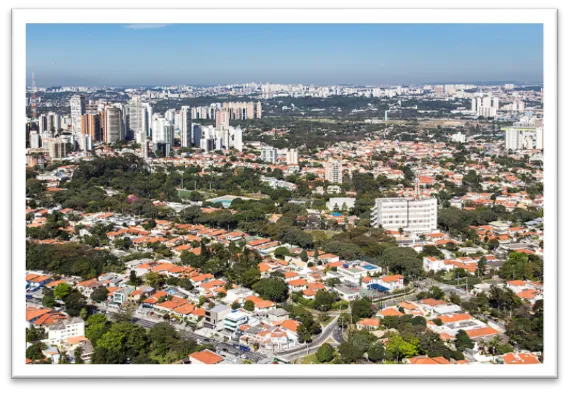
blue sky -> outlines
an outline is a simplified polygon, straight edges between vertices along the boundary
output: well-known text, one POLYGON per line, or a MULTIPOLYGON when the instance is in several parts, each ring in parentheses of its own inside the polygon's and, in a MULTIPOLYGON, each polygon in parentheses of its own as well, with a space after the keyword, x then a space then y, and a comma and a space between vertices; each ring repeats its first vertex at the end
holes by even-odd
POLYGON ((164 25, 90 24, 27 24, 27 63, 28 85, 34 70, 38 86, 67 85, 134 85, 187 84, 202 85, 253 82, 332 84, 393 84, 470 81, 543 81, 543 27, 538 24, 174 24, 164 25))

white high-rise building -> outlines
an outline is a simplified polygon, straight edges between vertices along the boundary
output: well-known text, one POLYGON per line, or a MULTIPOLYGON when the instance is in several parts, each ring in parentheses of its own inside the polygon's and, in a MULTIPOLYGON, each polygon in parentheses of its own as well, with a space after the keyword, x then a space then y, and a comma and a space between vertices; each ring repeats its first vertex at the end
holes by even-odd
POLYGON ((128 127, 130 132, 134 137, 137 143, 142 143, 142 134, 147 135, 149 126, 147 106, 139 101, 131 101, 128 106, 129 115, 128 120, 128 127))
POLYGON ((401 228, 405 231, 417 233, 431 232, 437 229, 437 198, 421 199, 389 198, 376 198, 374 207, 371 210, 371 225, 377 229, 380 225, 383 229, 390 230, 398 230, 401 228))
POLYGON ((153 145, 160 143, 170 144, 172 147, 174 143, 174 132, 172 124, 166 118, 159 115, 154 115, 153 126, 153 134, 152 139, 153 145))
POLYGON ((536 127, 536 142, 535 146, 537 150, 538 149, 543 150, 543 137, 544 137, 543 133, 543 129, 542 127, 538 127, 537 129, 536 127))
POLYGON ((343 179, 343 167, 341 161, 335 160, 329 160, 325 166, 325 178, 328 182, 333 183, 342 183, 343 179))
POLYGON ((92 144, 92 139, 91 135, 87 134, 83 134, 85 135, 80 135, 78 136, 79 142, 79 147, 81 151, 91 151, 93 147, 92 144))
POLYGON ((505 148, 508 150, 520 150, 539 149, 543 149, 543 128, 525 127, 508 127, 504 129, 505 131, 505 148))
POLYGON ((72 131, 73 135, 77 135, 81 134, 81 117, 86 113, 85 100, 85 95, 73 95, 70 100, 71 121, 72 131))
POLYGON ((35 149, 37 149, 41 147, 41 138, 37 131, 31 131, 29 137, 30 144, 30 148, 35 149))
POLYGON ((182 147, 191 147, 192 143, 192 131, 191 114, 191 110, 189 106, 182 106, 180 112, 180 117, 181 121, 180 128, 181 135, 182 147))
POLYGON ((231 147, 232 147, 239 151, 243 151, 243 130, 239 127, 230 127, 230 137, 231 147))
POLYGON ((296 149, 287 149, 286 154, 286 159, 287 165, 298 165, 298 150, 296 149))
POLYGON ((278 162, 277 161, 277 149, 271 146, 262 146, 261 149, 261 160, 265 162, 274 163, 278 162))

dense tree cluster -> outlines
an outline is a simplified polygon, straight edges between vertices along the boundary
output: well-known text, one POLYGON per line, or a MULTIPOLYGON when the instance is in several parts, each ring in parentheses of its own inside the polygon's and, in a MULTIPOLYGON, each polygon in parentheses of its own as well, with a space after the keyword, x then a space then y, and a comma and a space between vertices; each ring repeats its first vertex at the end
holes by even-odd
POLYGON ((120 272, 123 268, 123 264, 115 257, 108 252, 103 250, 96 250, 91 247, 84 244, 75 243, 55 244, 39 244, 31 242, 27 242, 26 251, 26 269, 31 270, 41 270, 63 275, 80 276, 87 279, 99 276, 102 272, 120 272))

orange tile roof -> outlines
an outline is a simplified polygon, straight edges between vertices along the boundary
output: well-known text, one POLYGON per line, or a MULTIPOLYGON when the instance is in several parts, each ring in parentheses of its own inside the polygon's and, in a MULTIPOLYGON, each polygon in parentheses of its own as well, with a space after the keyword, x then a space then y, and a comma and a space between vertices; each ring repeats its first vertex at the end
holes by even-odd
POLYGON ((472 317, 468 314, 453 314, 449 315, 443 315, 439 317, 438 317, 444 324, 448 323, 452 323, 472 319, 472 317))
POLYGON ((380 314, 384 316, 403 316, 404 314, 393 308, 387 308, 385 309, 380 311, 380 314))
POLYGON ((294 320, 288 319, 287 319, 280 324, 281 327, 294 332, 297 332, 298 327, 300 326, 300 322, 294 320))
POLYGON ((30 321, 30 320, 38 317, 47 313, 50 313, 52 310, 48 308, 43 308, 27 307, 26 310, 26 321, 30 321))
POLYGON ((508 353, 502 356, 506 364, 538 364, 540 363, 537 357, 530 353, 508 353))
POLYGON ((215 353, 207 349, 200 352, 197 352, 190 355, 190 358, 196 359, 202 363, 207 364, 214 364, 221 363, 224 359, 224 358, 215 353))
POLYGON ((427 364, 431 365, 442 364, 452 364, 447 359, 442 356, 431 358, 427 356, 418 356, 414 357, 409 359, 409 360, 411 364, 427 364))
POLYGON ((476 338, 481 337, 498 334, 499 332, 493 328, 489 327, 483 327, 481 328, 480 328, 468 330, 466 332, 470 338, 476 338))

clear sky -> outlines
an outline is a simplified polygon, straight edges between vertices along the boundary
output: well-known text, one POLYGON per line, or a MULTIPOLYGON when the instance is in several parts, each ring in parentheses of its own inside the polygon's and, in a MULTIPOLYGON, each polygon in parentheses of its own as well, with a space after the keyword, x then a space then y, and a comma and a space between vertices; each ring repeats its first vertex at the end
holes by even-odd
POLYGON ((177 24, 161 25, 81 24, 27 24, 27 63, 28 85, 34 70, 37 86, 70 85, 151 85, 180 84, 206 85, 251 82, 322 84, 392 84, 485 81, 543 81, 543 27, 538 24, 177 24))

